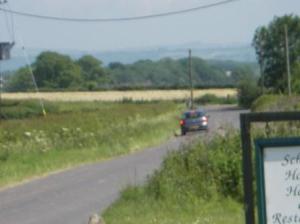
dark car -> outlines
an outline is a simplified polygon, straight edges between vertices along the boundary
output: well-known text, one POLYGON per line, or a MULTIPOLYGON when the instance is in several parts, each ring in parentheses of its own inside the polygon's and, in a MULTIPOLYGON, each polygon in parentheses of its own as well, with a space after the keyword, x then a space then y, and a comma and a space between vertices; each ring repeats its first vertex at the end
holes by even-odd
POLYGON ((204 110, 198 109, 196 110, 191 110, 184 112, 180 121, 181 130, 181 134, 184 135, 188 132, 191 131, 204 130, 208 130, 208 117, 205 112, 204 110))

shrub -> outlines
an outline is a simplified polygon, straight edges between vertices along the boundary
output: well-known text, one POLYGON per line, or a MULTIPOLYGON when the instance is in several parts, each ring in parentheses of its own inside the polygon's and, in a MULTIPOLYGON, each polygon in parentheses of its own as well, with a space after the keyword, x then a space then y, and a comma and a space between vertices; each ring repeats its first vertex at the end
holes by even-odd
POLYGON ((229 104, 233 104, 237 103, 237 100, 235 96, 228 95, 225 97, 219 97, 213 94, 206 94, 202 96, 194 99, 194 102, 197 104, 229 104))
POLYGON ((220 101, 218 97, 216 95, 212 94, 206 94, 201 97, 195 99, 195 103, 203 104, 212 103, 218 103, 220 101))
POLYGON ((176 199, 184 198, 189 196, 207 199, 220 196, 231 197, 239 201, 242 201, 242 177, 240 141, 238 133, 233 135, 224 137, 215 137, 209 144, 198 143, 192 146, 187 147, 179 151, 170 153, 166 158, 160 171, 158 171, 150 178, 146 188, 147 195, 151 195, 154 199, 158 199, 162 200, 176 197, 176 199))
POLYGON ((241 81, 238 87, 238 102, 239 106, 245 107, 248 108, 251 106, 255 99, 257 99, 261 94, 261 89, 260 89, 255 81, 250 79, 246 79, 246 80, 241 81))

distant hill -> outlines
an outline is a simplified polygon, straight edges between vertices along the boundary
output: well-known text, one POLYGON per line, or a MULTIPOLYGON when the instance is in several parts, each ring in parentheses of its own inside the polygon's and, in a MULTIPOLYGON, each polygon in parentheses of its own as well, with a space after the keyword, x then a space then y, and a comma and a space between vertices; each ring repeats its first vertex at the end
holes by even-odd
MULTIPOLYGON (((52 49, 28 49, 27 52, 30 62, 34 62, 37 55, 46 50, 52 50, 64 54, 70 55, 74 60, 86 54, 90 54, 101 60, 106 65, 112 62, 119 62, 125 64, 129 64, 141 60, 151 60, 156 61, 160 59, 168 57, 170 58, 177 59, 187 57, 187 49, 191 48, 193 51, 193 55, 204 59, 217 60, 245 62, 254 62, 256 61, 254 49, 248 44, 235 44, 225 45, 213 44, 191 43, 187 43, 187 44, 158 47, 154 47, 147 49, 132 49, 116 51, 88 51, 74 50, 52 49)), ((21 49, 15 48, 12 52, 12 56, 11 60, 1 62, 2 70, 15 70, 27 64, 21 49)))

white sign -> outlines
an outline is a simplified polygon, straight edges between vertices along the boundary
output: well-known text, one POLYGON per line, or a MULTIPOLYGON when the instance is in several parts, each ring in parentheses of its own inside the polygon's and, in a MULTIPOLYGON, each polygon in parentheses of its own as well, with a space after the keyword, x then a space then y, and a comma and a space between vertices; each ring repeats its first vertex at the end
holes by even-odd
POLYGON ((265 198, 266 214, 267 224, 300 224, 300 146, 286 146, 284 147, 268 147, 264 148, 264 155, 263 153, 264 160, 265 198))

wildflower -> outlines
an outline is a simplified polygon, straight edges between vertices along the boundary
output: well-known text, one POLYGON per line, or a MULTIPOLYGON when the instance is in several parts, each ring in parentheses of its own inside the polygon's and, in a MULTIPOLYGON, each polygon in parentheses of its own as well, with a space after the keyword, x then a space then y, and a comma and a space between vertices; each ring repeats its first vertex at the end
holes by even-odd
POLYGON ((40 151, 44 153, 45 153, 50 150, 49 149, 49 148, 41 148, 40 151))
POLYGON ((64 128, 63 126, 62 130, 63 132, 67 132, 69 129, 68 128, 64 128))
POLYGON ((32 133, 31 135, 31 132, 24 132, 24 135, 27 137, 31 137, 32 133))

